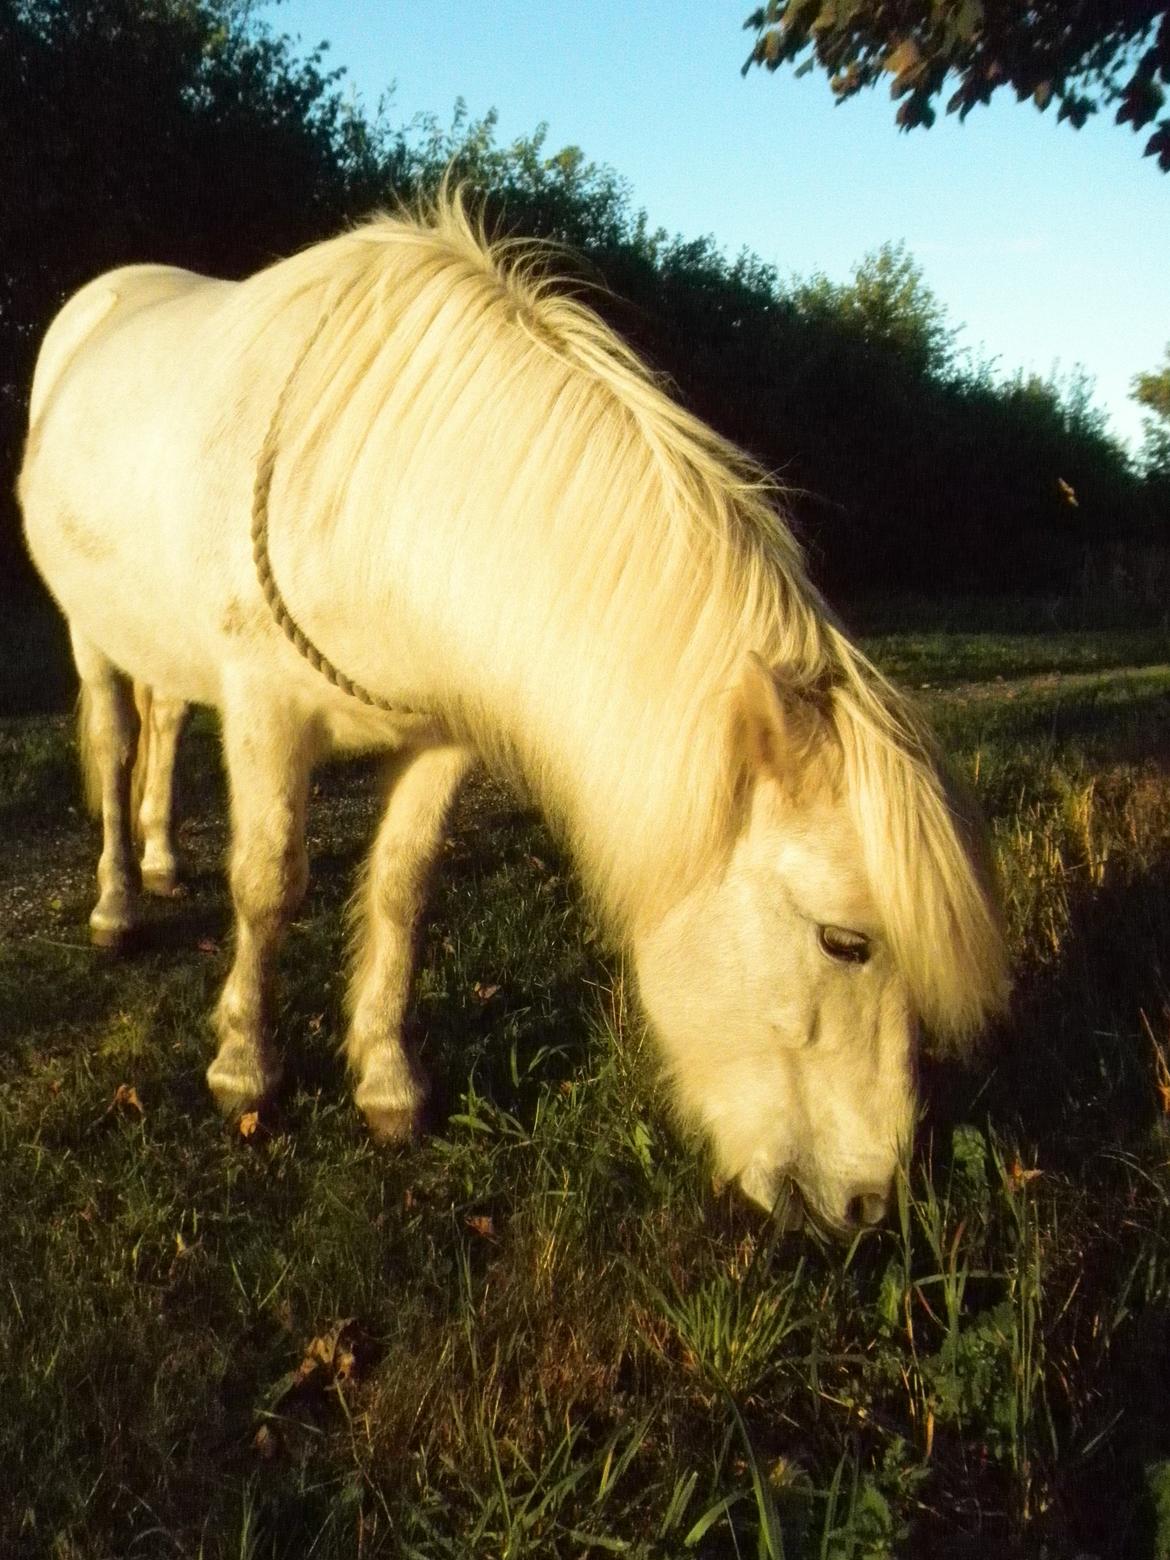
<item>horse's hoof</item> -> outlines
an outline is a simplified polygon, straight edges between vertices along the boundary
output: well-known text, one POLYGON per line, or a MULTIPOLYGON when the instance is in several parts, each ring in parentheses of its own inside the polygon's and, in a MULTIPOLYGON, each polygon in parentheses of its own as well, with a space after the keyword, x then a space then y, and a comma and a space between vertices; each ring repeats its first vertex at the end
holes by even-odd
MULTIPOLYGON (((373 1140, 383 1144, 409 1143, 420 1134, 422 1112, 426 1096, 426 1078, 397 1042, 382 1040, 366 1051, 354 1095, 355 1104, 364 1117, 373 1140)), ((351 1040, 349 1048, 352 1056, 357 1048, 351 1040)))
POLYGON ((152 895, 162 897, 174 897, 181 892, 181 886, 176 873, 165 869, 148 870, 144 869, 141 876, 143 890, 152 895))
POLYGON ((225 1040, 206 1071, 206 1081, 222 1114, 231 1121, 247 1113, 260 1110, 275 1094, 281 1079, 281 1066, 260 1054, 255 1046, 236 1038, 225 1040))
POLYGON ((407 1107, 363 1107, 362 1112, 370 1134, 374 1141, 382 1145, 391 1146, 411 1143, 419 1137, 421 1129, 419 1110, 407 1107))
POLYGON ((89 930, 91 945, 99 951, 115 954, 125 953, 132 942, 135 931, 134 926, 109 923, 96 923, 91 920, 89 930))

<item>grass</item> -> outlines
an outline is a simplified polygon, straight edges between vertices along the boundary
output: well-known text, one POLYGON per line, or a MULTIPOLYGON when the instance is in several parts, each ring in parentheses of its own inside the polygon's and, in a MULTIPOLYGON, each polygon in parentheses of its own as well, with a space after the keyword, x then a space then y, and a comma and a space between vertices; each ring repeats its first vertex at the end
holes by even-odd
POLYGON ((1163 962, 1170 947, 1170 658, 1161 629, 1043 636, 888 636, 871 642, 882 663, 920 685, 957 760, 977 774, 1004 868, 1019 978, 1013 1016, 977 1062, 927 1061, 920 1145, 889 1227, 840 1249, 776 1230, 713 1185, 703 1161, 672 1135, 621 964, 586 916, 560 852, 521 803, 483 779, 462 800, 425 927, 411 1020, 435 1083, 430 1134, 414 1151, 387 1154, 370 1145, 348 1101, 339 1063, 344 899, 377 809, 377 771, 360 765, 321 773, 310 820, 315 883, 285 949, 280 1020, 290 1080, 273 1126, 246 1139, 220 1125, 201 1081, 209 1050, 206 1016, 226 969, 230 918, 221 872, 225 815, 214 725, 199 717, 182 754, 188 894, 156 908, 141 952, 111 963, 85 944, 96 834, 78 810, 67 719, 25 715, 0 721, 0 1554, 19 1560, 125 1557, 681 1556, 872 1560, 885 1556, 1170 1556, 1170 1007, 1163 962))

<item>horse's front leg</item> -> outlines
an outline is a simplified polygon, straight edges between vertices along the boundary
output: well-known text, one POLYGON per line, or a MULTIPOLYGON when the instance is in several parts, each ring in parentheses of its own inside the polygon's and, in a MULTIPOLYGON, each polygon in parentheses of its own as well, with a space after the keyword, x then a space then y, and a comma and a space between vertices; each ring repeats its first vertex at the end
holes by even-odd
POLYGON ((176 891, 178 880, 177 859, 173 835, 174 813, 174 776, 178 745, 189 708, 184 701, 162 698, 142 684, 135 684, 135 698, 140 720, 139 763, 142 767, 137 822, 141 843, 141 875, 143 888, 152 894, 169 895, 176 891))
POLYGON ((346 1045, 347 1060, 356 1080, 355 1099, 375 1137, 384 1141, 407 1140, 418 1128, 426 1087, 420 1068, 404 1047, 402 1031, 413 961, 414 930, 431 868, 439 851, 452 801, 473 759, 467 749, 437 746, 398 760, 387 804, 355 901, 355 957, 349 990, 350 1021, 346 1045))
POLYGON ((305 817, 310 770, 318 749, 314 728, 292 711, 268 707, 258 701, 225 708, 223 715, 223 746, 231 793, 232 829, 230 880, 236 919, 234 961, 212 1019, 220 1044, 207 1073, 207 1081, 225 1115, 234 1116, 259 1108, 275 1091, 283 1069, 270 1032, 271 1000, 276 957, 290 918, 302 899, 308 881, 305 817))

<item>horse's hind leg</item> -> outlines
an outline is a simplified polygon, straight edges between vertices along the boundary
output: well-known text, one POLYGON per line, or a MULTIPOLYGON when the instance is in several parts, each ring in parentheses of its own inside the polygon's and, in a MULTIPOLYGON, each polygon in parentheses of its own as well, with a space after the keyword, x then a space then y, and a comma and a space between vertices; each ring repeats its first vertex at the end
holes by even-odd
POLYGON ((143 888, 152 894, 171 895, 176 891, 178 880, 177 860, 173 837, 174 783, 177 748, 188 712, 186 702, 161 697, 144 685, 136 683, 134 692, 140 723, 139 753, 135 768, 137 825, 141 846, 141 875, 143 888))
POLYGON ((286 928, 307 887, 308 869, 305 841, 305 816, 310 769, 317 747, 314 729, 294 712, 258 701, 227 706, 223 711, 223 745, 231 793, 232 831, 230 878, 236 921, 234 960, 213 1018, 219 1041, 217 1053, 208 1070, 206 1079, 222 1110, 231 1117, 257 1108, 273 1094, 283 1070, 269 1031, 275 959, 286 928))
POLYGON ((72 635, 73 654, 81 682, 79 747, 88 805, 102 820, 103 846, 97 870, 99 897, 89 919, 91 940, 98 947, 116 949, 125 943, 134 928, 133 898, 138 887, 138 868, 133 848, 130 801, 131 780, 138 735, 138 725, 130 681, 94 646, 75 631, 72 635))
POLYGON ((402 1027, 411 976, 414 928, 432 864, 438 853, 451 803, 473 757, 465 748, 444 747, 425 750, 399 761, 386 808, 354 905, 356 954, 349 990, 350 1023, 346 1044, 347 1060, 356 1080, 355 1099, 375 1137, 388 1141, 407 1139, 416 1130, 425 1096, 425 1080, 403 1045, 402 1027))

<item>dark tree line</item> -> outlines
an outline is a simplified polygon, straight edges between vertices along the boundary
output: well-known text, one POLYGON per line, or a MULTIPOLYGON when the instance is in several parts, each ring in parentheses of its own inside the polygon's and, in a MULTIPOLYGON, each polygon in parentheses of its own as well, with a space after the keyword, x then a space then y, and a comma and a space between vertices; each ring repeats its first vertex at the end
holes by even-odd
POLYGON ((0 457, 10 472, 16 455, 35 350, 45 326, 68 293, 100 271, 124 262, 155 258, 229 275, 240 274, 335 227, 354 206, 373 200, 387 173, 387 153, 359 118, 347 114, 319 55, 298 60, 281 40, 247 23, 245 9, 229 0, 0 0, 0 457))
POLYGON ((670 378, 691 407, 778 472, 825 584, 842 591, 1060 589, 1077 575, 1086 547, 1119 540, 1162 542, 1167 484, 1137 469, 1107 433, 1081 382, 1006 381, 962 356, 947 318, 910 256, 890 246, 867 258, 845 285, 818 278, 788 285, 751 254, 729 259, 710 238, 690 242, 651 229, 622 179, 570 147, 550 156, 541 133, 500 147, 492 118, 395 127, 351 104, 320 51, 306 55, 252 16, 246 0, 0 0, 0 568, 6 581, 27 585, 12 494, 37 343, 54 311, 73 288, 110 265, 150 258, 234 277, 333 231, 344 222, 435 183, 450 161, 481 194, 496 225, 559 240, 584 256, 580 274, 596 305, 670 378))

